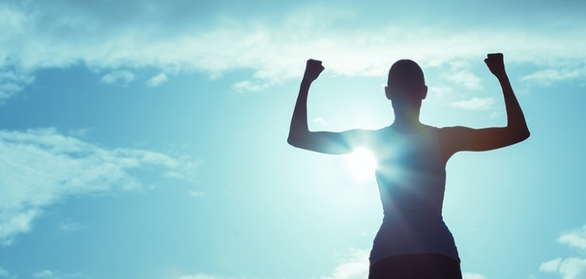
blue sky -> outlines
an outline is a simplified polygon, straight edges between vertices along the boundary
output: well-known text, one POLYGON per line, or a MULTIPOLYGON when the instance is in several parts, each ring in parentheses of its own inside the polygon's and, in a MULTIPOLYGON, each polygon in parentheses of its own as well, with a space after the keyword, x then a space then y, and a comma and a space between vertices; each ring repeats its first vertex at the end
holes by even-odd
POLYGON ((309 116, 313 130, 335 130, 384 127, 392 122, 392 109, 382 93, 387 69, 396 59, 413 58, 423 67, 430 92, 423 105, 421 121, 434 126, 466 125, 473 127, 501 126, 506 123, 500 89, 482 61, 488 52, 504 52, 508 72, 532 132, 531 139, 516 146, 490 152, 458 154, 449 161, 444 217, 456 239, 465 279, 526 278, 586 279, 586 189, 584 181, 586 118, 584 112, 586 80, 586 3, 582 1, 427 1, 396 3, 389 1, 212 1, 0 1, 0 278, 104 278, 179 279, 366 278, 369 248, 383 216, 374 179, 357 176, 348 166, 351 156, 330 156, 294 149, 286 144, 288 126, 305 61, 309 58, 322 59, 326 70, 310 91, 309 116))

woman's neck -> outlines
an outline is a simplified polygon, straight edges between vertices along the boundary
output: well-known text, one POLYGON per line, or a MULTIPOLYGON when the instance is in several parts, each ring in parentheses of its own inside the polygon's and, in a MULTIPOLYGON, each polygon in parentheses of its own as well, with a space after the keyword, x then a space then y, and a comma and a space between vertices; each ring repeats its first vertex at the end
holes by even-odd
POLYGON ((412 133, 416 133, 424 130, 427 127, 419 121, 419 111, 413 110, 407 111, 402 111, 402 113, 395 112, 395 117, 394 121, 391 126, 392 127, 399 132, 408 134, 412 133))

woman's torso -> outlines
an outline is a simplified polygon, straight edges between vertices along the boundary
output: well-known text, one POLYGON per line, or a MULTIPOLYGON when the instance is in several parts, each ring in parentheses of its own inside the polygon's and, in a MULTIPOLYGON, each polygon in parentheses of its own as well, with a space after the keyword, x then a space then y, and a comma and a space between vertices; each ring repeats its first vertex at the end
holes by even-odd
POLYGON ((384 215, 383 222, 375 239, 370 259, 372 264, 386 257, 404 254, 433 253, 443 254, 451 257, 460 262, 452 235, 443 221, 442 216, 442 207, 446 180, 445 164, 441 156, 437 134, 438 128, 427 126, 423 131, 411 134, 400 133, 390 127, 385 128, 375 131, 375 139, 371 144, 371 148, 378 161, 376 176, 383 208, 384 215))

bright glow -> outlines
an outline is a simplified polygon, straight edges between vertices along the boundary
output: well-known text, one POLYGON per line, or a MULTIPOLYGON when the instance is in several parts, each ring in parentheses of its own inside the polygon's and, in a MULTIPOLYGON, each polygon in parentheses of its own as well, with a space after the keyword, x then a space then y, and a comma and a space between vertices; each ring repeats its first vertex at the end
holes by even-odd
POLYGON ((353 175, 358 178, 362 179, 366 179, 374 176, 374 174, 377 164, 376 158, 374 156, 370 151, 364 148, 358 148, 347 157, 347 163, 348 167, 353 175))

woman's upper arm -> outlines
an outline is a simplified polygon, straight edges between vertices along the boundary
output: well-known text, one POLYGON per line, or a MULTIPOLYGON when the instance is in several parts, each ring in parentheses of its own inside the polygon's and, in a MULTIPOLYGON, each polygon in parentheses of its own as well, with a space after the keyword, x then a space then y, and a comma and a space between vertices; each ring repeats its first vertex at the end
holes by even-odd
POLYGON ((288 139, 288 143, 296 147, 312 151, 329 154, 344 154, 352 152, 356 145, 363 141, 367 133, 366 130, 355 129, 341 132, 333 132, 321 131, 309 132, 300 137, 288 139))
POLYGON ((452 155, 459 151, 484 151, 496 149, 508 146, 524 140, 528 137, 523 134, 517 133, 510 128, 502 127, 475 129, 467 127, 457 126, 455 127, 447 127, 441 128, 438 135, 443 156, 447 159, 452 155))

